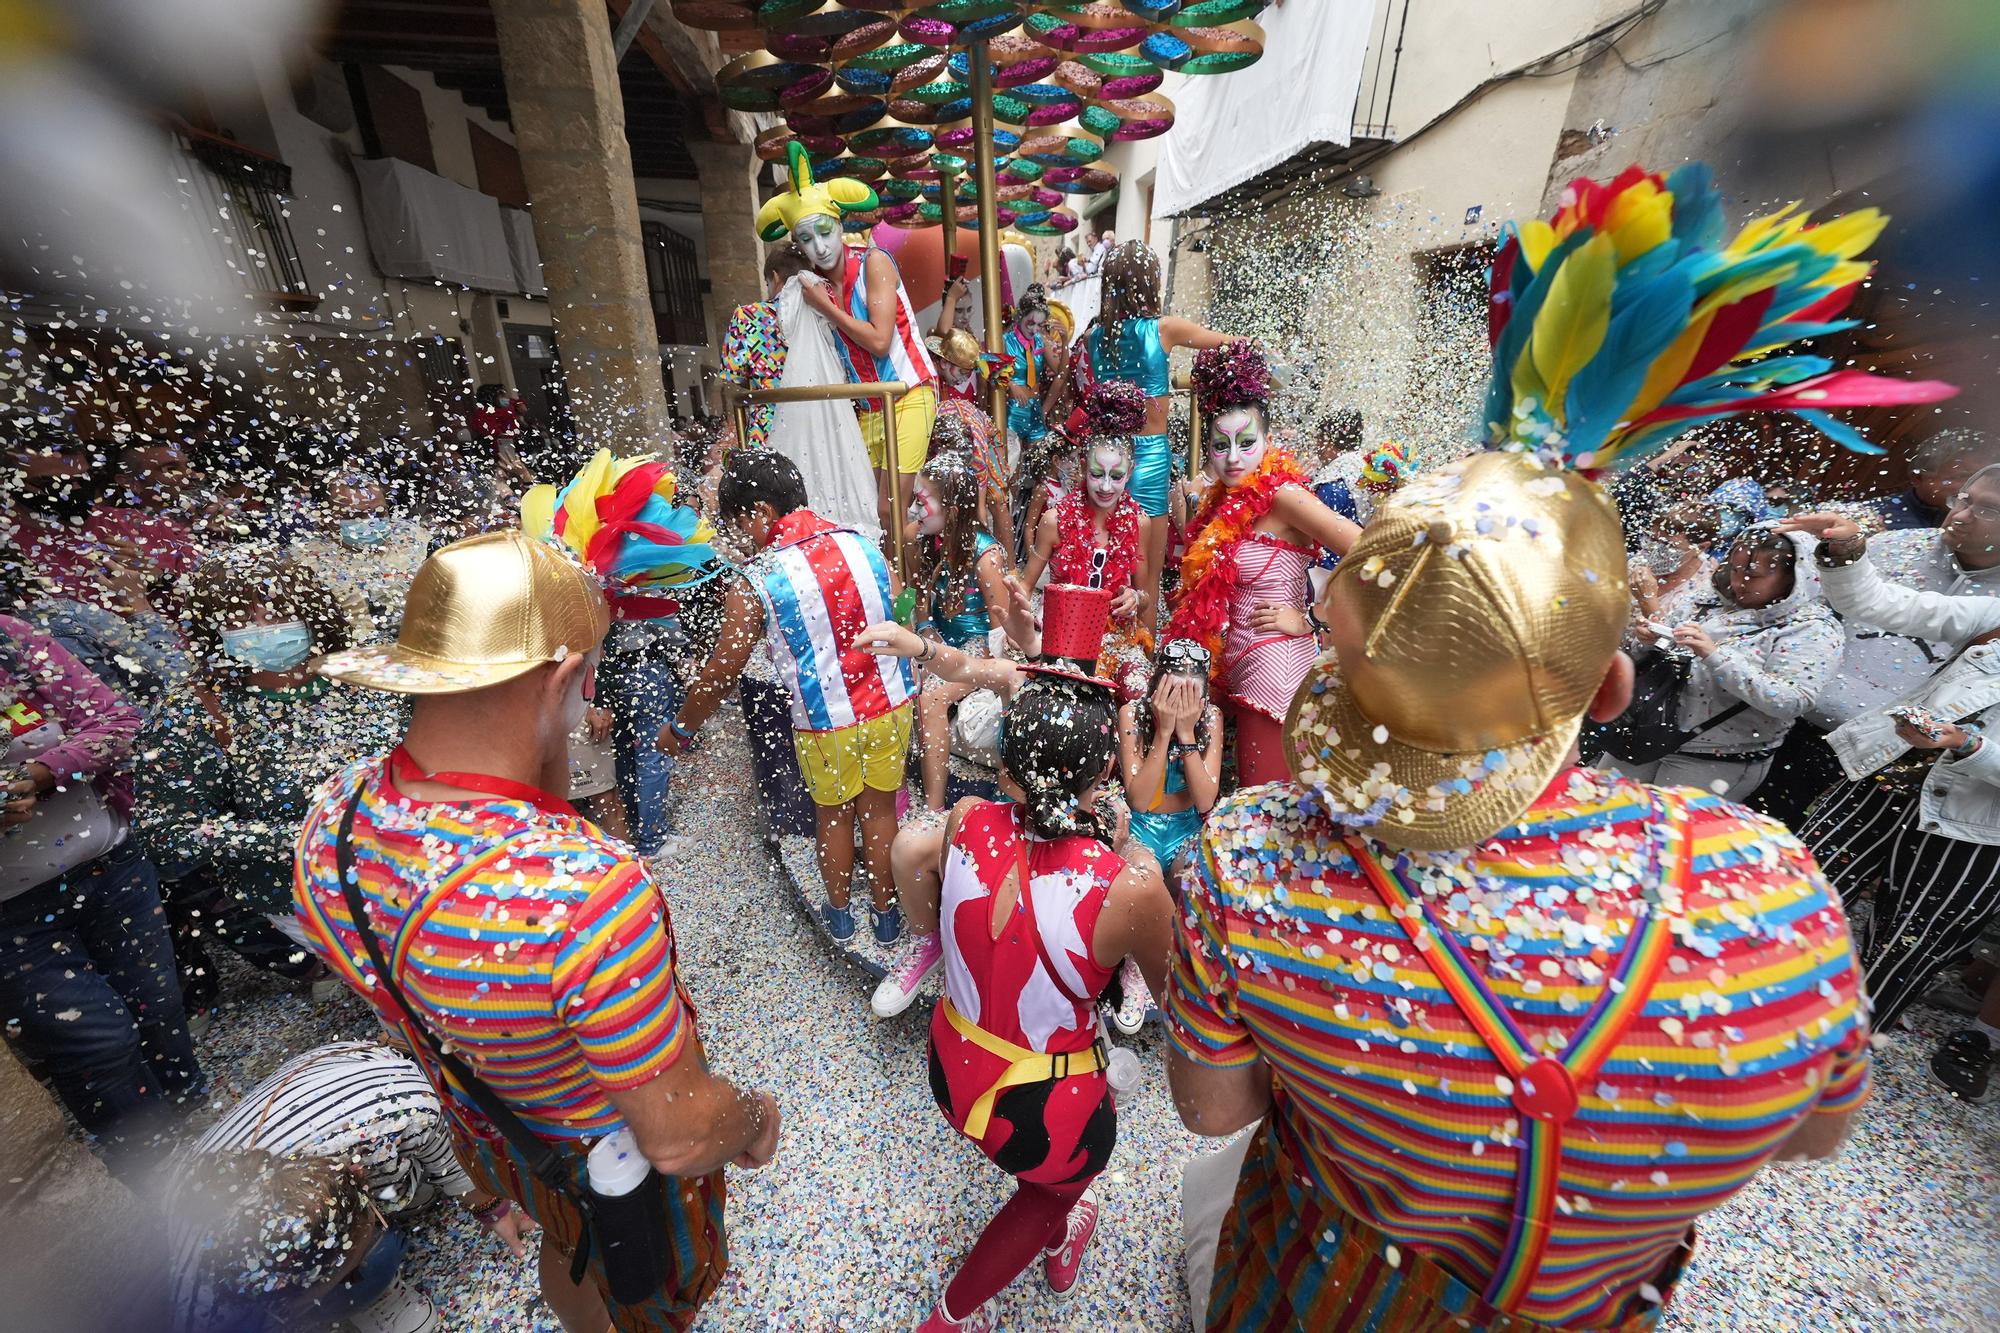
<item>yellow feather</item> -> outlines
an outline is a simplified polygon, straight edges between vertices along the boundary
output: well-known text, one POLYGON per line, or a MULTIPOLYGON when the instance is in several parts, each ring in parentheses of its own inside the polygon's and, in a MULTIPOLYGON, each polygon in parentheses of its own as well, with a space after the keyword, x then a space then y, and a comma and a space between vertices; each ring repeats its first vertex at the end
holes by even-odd
POLYGON ((600 449, 577 475, 564 505, 567 518, 562 538, 564 544, 579 552, 585 549, 591 537, 601 525, 596 510, 596 499, 607 492, 613 469, 613 458, 609 449, 600 449))
POLYGON ((1836 255, 1845 260, 1852 260, 1872 245, 1885 229, 1889 218, 1873 207, 1855 211, 1805 231, 1800 239, 1823 253, 1836 255))
POLYGON ((1522 224, 1519 229, 1521 258, 1526 260, 1531 272, 1538 272, 1557 241, 1553 226, 1541 219, 1532 219, 1522 224))
POLYGON ((539 539, 548 539, 553 533, 554 504, 558 488, 548 483, 541 483, 531 487, 523 494, 521 501, 522 529, 525 535, 539 539))
MULTIPOLYGON (((1725 253, 1732 255, 1746 253, 1760 247, 1761 243, 1785 227, 1786 221, 1800 205, 1795 201, 1776 212, 1753 220, 1747 223, 1725 249, 1725 253)), ((1794 230, 1798 224, 1795 219, 1791 225, 1794 230)))
POLYGON ((1570 253, 1555 277, 1543 305, 1536 315, 1529 348, 1537 376, 1541 379, 1548 415, 1560 424, 1564 419, 1564 401, 1569 382, 1601 348, 1609 319, 1611 297, 1617 270, 1617 246, 1611 236, 1598 234, 1570 253))
POLYGON ((1616 245, 1619 264, 1625 264, 1669 240, 1672 230, 1672 196, 1660 190, 1649 181, 1643 181, 1620 193, 1612 202, 1601 229, 1612 236, 1616 245))

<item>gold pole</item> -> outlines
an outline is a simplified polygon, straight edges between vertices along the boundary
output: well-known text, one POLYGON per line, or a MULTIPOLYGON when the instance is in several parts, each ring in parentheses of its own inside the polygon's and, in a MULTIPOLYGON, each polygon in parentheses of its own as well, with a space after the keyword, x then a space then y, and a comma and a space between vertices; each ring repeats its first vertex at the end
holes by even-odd
POLYGON ((892 514, 890 520, 893 529, 894 556, 899 576, 907 582, 908 572, 905 563, 900 475, 897 467, 895 405, 914 386, 900 381, 857 384, 843 381, 839 383, 747 390, 731 383, 725 387, 725 395, 731 404, 740 442, 747 437, 748 405, 754 404, 882 398, 884 402, 884 429, 892 514))
POLYGON ((944 285, 940 297, 941 302, 952 281, 951 274, 957 251, 957 228, 956 217, 958 178, 957 173, 940 167, 941 192, 940 197, 944 220, 944 285))
MULTIPOLYGON (((987 42, 974 42, 967 52, 972 75, 972 122, 974 133, 975 171, 986 350, 996 356, 1002 353, 1001 308, 1001 270, 993 128, 991 71, 987 42)), ((994 427, 1005 453, 1008 388, 996 384, 990 396, 994 427)), ((955 200, 946 219, 955 249, 957 222, 955 200)))

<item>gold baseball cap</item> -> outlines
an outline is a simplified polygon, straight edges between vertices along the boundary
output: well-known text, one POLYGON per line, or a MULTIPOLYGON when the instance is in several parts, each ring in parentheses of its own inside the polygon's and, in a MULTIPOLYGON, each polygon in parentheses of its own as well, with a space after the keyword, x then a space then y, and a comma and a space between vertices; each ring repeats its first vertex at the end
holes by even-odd
POLYGON ((936 354, 942 359, 961 370, 972 370, 978 365, 981 351, 978 341, 972 334, 961 328, 954 328, 939 337, 936 354))
POLYGON ((447 545, 430 556, 411 579, 397 643, 365 646, 323 656, 315 666, 319 673, 350 684, 401 694, 449 694, 489 687, 600 644, 610 624, 609 606, 593 579, 552 545, 511 530, 480 535, 447 545))
POLYGON ((1336 569, 1328 595, 1336 649, 1323 655, 1293 700, 1287 719, 1286 756, 1296 780, 1337 817, 1369 816, 1368 835, 1391 846, 1438 851, 1475 845, 1516 821, 1562 768, 1619 643, 1630 612, 1626 557, 1617 513, 1602 489, 1580 475, 1521 453, 1485 452, 1416 478, 1385 503, 1336 569))

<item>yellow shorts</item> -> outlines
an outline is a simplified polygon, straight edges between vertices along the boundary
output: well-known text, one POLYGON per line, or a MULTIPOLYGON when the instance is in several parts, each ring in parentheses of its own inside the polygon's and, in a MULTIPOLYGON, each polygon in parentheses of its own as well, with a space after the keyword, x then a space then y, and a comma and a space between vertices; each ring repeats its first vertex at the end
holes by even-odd
MULTIPOLYGON (((936 419, 937 403, 935 388, 925 384, 896 400, 896 418, 898 471, 905 476, 919 471, 926 460, 931 432, 936 419)), ((879 411, 862 411, 857 417, 872 467, 879 470, 885 468, 886 448, 883 413, 879 411)))
POLYGON ((846 804, 860 795, 864 788, 892 793, 903 785, 914 709, 907 703, 880 717, 851 727, 821 732, 793 731, 795 749, 808 793, 815 805, 834 806, 846 804))

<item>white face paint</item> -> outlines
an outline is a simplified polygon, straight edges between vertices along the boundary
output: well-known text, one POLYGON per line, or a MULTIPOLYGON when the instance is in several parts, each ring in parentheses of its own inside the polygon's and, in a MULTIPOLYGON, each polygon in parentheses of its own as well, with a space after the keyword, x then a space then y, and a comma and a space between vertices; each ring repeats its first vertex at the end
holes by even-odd
POLYGON ((1261 414, 1252 409, 1233 409, 1219 415, 1210 426, 1208 452, 1211 469, 1228 487, 1239 486, 1259 468, 1265 456, 1267 443, 1261 414))
POLYGON ((1031 339, 1040 336, 1047 327, 1047 312, 1037 310, 1028 312, 1022 315, 1016 323, 1024 336, 1031 339))
POLYGON ((814 215, 801 221, 793 230, 793 240, 816 270, 821 273, 831 273, 838 265, 843 247, 841 223, 836 219, 825 215, 814 215))
POLYGON ((1099 510, 1111 511, 1127 492, 1131 471, 1131 463, 1123 451, 1111 446, 1099 446, 1091 451, 1087 463, 1085 480, 1087 496, 1091 504, 1099 510))
POLYGON ((946 520, 943 508, 926 480, 919 478, 916 482, 908 516, 917 522, 920 535, 934 536, 941 532, 946 520))
POLYGON ((953 387, 962 389, 972 381, 974 372, 969 369, 964 369, 940 359, 937 364, 947 383, 953 387))

